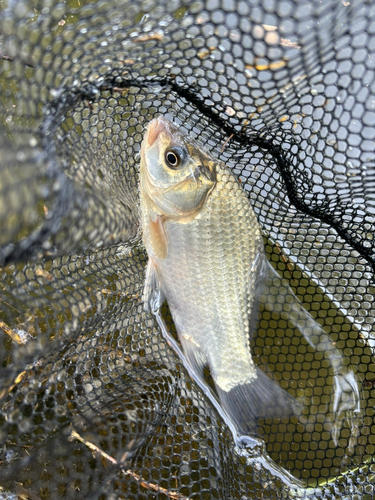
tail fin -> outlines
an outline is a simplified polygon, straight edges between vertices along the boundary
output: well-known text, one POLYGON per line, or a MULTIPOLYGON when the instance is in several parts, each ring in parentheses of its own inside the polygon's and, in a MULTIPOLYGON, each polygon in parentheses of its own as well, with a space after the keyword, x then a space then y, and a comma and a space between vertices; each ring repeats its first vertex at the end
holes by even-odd
POLYGON ((300 414, 300 406, 296 400, 272 380, 261 370, 257 368, 257 377, 250 383, 237 386, 227 392, 217 387, 217 391, 220 399, 227 413, 236 426, 239 433, 246 434, 255 432, 256 428, 256 419, 261 418, 275 417, 278 418, 300 414))

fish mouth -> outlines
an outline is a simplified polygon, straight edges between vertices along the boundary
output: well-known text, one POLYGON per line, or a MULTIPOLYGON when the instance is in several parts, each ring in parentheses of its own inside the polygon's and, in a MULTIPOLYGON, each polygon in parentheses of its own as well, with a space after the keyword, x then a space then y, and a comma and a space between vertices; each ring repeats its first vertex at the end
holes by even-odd
POLYGON ((145 151, 151 147, 155 142, 159 136, 161 132, 169 130, 168 124, 160 117, 154 119, 148 124, 144 138, 142 144, 140 153, 141 157, 141 162, 145 163, 145 151))
POLYGON ((148 128, 146 141, 148 147, 151 147, 159 136, 162 131, 170 132, 168 123, 166 121, 159 117, 151 121, 148 128))

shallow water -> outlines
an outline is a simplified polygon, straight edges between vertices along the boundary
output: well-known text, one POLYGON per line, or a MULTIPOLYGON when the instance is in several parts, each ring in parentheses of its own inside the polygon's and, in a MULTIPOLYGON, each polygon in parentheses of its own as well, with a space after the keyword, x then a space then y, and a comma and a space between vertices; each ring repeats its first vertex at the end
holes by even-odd
POLYGON ((265 421, 258 429, 266 444, 267 451, 274 460, 289 471, 297 478, 305 480, 307 485, 312 487, 326 484, 338 477, 372 462, 375 446, 369 438, 374 415, 373 402, 374 392, 365 381, 371 374, 370 360, 373 359, 372 350, 351 323, 328 297, 311 281, 301 276, 301 272, 295 269, 291 262, 286 263, 278 248, 269 244, 265 246, 273 262, 278 254, 280 258, 276 265, 280 269, 284 269, 283 276, 295 290, 297 297, 324 328, 334 348, 338 349, 342 355, 343 372, 355 374, 360 386, 361 412, 345 411, 345 404, 335 417, 333 412, 335 381, 332 365, 323 351, 314 349, 295 327, 281 318, 278 313, 261 307, 260 320, 256 338, 251 342, 256 362, 304 405, 301 416, 279 421, 265 421))

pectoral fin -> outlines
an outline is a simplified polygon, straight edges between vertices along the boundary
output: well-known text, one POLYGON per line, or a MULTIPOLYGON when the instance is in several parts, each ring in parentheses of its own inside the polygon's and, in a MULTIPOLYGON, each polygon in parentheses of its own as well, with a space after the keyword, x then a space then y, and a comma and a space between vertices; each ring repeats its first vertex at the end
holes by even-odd
POLYGON ((163 259, 167 258, 168 250, 167 237, 166 235, 163 218, 158 214, 154 222, 150 216, 149 223, 149 228, 148 234, 150 243, 155 254, 158 258, 163 259))
POLYGON ((149 258, 146 271, 146 277, 143 296, 144 308, 146 312, 150 312, 154 314, 159 310, 164 301, 164 296, 158 275, 156 266, 153 259, 149 258))

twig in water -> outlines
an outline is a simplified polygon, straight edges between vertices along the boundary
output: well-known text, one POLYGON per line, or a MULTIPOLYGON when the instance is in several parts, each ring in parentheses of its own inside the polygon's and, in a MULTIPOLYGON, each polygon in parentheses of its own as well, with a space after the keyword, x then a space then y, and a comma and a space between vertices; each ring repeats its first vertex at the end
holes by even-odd
POLYGON ((28 445, 23 445, 11 442, 12 441, 6 441, 6 444, 10 446, 15 446, 23 448, 33 448, 32 446, 28 445))
POLYGON ((137 37, 132 40, 134 42, 145 42, 151 40, 157 40, 161 41, 163 38, 163 34, 159 33, 153 33, 149 34, 144 34, 137 37))
MULTIPOLYGON (((127 475, 129 475, 134 479, 139 482, 141 486, 147 489, 155 491, 175 500, 190 500, 186 497, 184 497, 177 492, 171 491, 161 487, 155 484, 147 482, 140 476, 134 472, 129 469, 127 470, 120 466, 122 472, 127 475)), ((84 444, 93 451, 98 453, 112 463, 112 464, 119 465, 126 460, 128 453, 129 452, 125 452, 121 459, 120 463, 112 457, 110 456, 95 445, 81 437, 76 431, 72 430, 69 440, 77 439, 84 444)))
POLYGON ((13 384, 8 387, 9 388, 4 388, 0 390, 0 400, 2 400, 4 396, 9 394, 14 388, 14 387, 22 381, 28 378, 28 376, 33 372, 28 371, 24 371, 20 373, 19 373, 15 379, 13 384))
POLYGON ((9 303, 7 302, 2 298, 0 298, 0 301, 7 305, 7 306, 11 308, 20 314, 22 314, 21 311, 20 311, 13 306, 9 303))
POLYGON ((14 381, 14 385, 13 383, 7 390, 8 395, 16 385, 20 383, 20 382, 26 378, 27 378, 28 374, 27 371, 23 371, 18 375, 17 376, 14 381))
POLYGON ((124 88, 119 87, 115 86, 111 88, 112 91, 116 91, 121 93, 123 94, 128 92, 129 90, 129 89, 124 87, 124 88))
POLYGON ((107 454, 103 451, 98 448, 97 446, 81 437, 76 431, 72 430, 70 438, 75 439, 77 439, 87 446, 91 450, 99 453, 109 461, 114 464, 117 464, 117 461, 112 457, 107 454))
MULTIPOLYGON (((18 344, 21 345, 25 344, 28 340, 27 336, 22 336, 18 333, 10 328, 9 326, 4 323, 5 322, 0 321, 0 328, 2 329, 18 344)), ((21 332, 21 330, 18 331, 21 332)))
MULTIPOLYGON (((15 59, 7 55, 0 52, 0 60, 6 60, 10 62, 13 62, 14 60, 15 59)), ((31 64, 27 63, 24 61, 23 62, 24 64, 29 67, 33 68, 35 67, 31 64)))
POLYGON ((226 146, 233 137, 235 135, 232 133, 225 141, 221 149, 220 153, 224 153, 223 152, 226 146))

